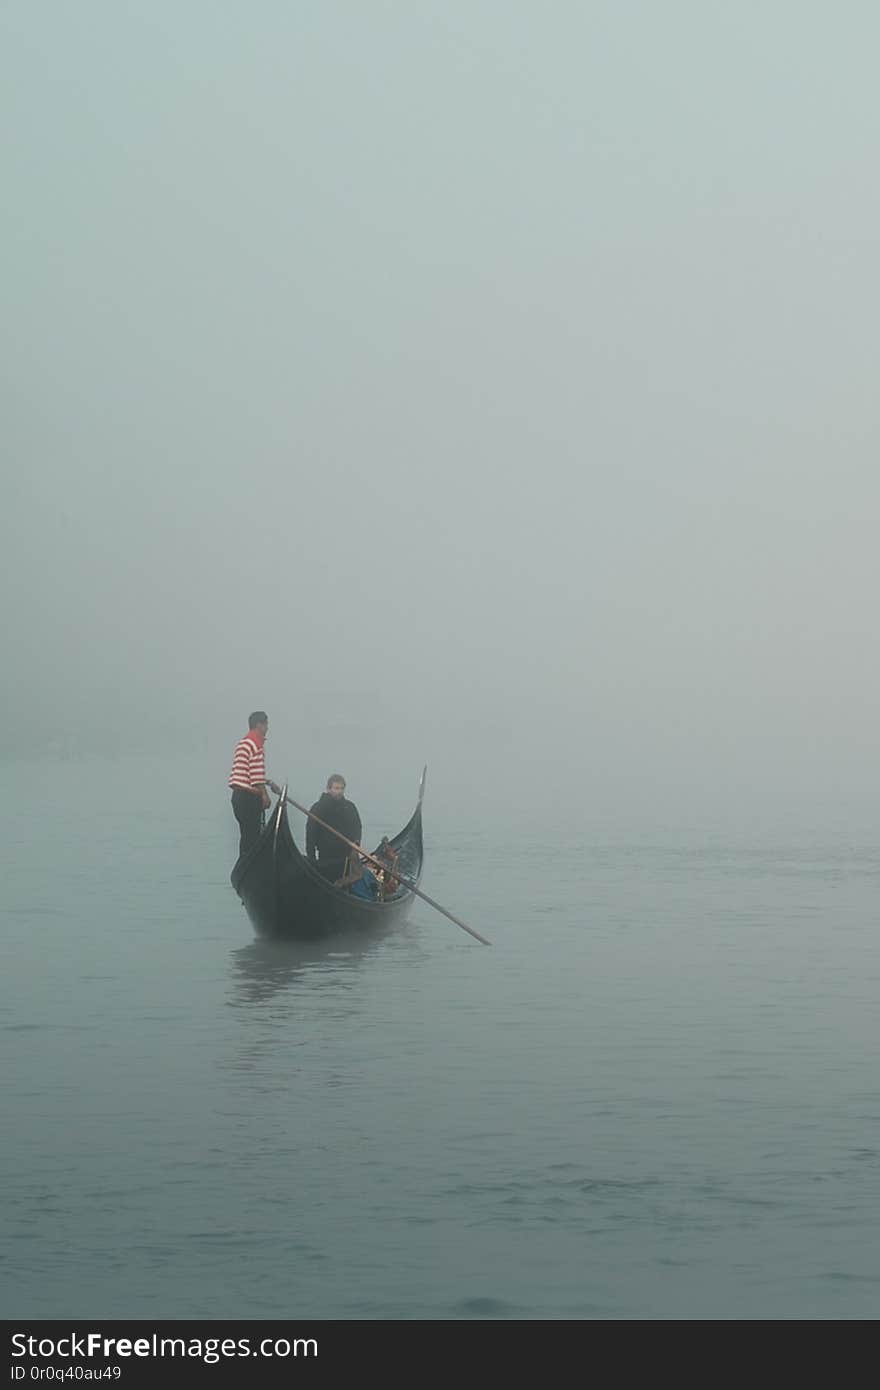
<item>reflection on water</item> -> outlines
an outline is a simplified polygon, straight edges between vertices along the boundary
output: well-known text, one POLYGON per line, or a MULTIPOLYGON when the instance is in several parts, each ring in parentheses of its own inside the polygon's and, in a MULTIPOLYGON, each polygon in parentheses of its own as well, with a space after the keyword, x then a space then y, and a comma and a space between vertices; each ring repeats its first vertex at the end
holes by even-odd
POLYGON ((260 939, 231 952, 232 996, 230 1002, 235 1006, 261 1003, 294 985, 305 983, 318 972, 332 971, 335 983, 344 987, 344 975, 357 968, 363 959, 378 948, 390 930, 373 930, 368 934, 357 932, 335 935, 325 941, 279 941, 260 939))

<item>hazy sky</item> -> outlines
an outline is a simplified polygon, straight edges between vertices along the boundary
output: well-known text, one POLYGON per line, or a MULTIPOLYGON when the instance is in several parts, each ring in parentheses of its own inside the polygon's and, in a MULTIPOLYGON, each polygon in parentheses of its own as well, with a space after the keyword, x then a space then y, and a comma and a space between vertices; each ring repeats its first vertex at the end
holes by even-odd
POLYGON ((469 775, 546 799, 716 807, 846 805, 876 815, 878 676, 878 194, 880 13, 874 3, 437 0, 201 0, 4 0, 0 13, 4 169, 3 264, 5 743, 93 742, 105 722, 114 742, 146 747, 172 729, 227 756, 250 708, 268 708, 277 758, 293 763, 305 748, 329 771, 360 742, 463 788, 469 775))

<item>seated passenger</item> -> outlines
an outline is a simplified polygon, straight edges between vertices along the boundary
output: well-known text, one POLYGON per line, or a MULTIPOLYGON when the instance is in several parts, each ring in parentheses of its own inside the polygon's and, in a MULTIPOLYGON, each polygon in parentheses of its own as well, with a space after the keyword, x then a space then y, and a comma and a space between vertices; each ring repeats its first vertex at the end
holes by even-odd
POLYGON ((395 876, 395 872, 399 867, 399 853, 390 843, 386 835, 374 853, 374 857, 381 862, 384 867, 384 871, 381 876, 382 899, 391 897, 396 891, 400 885, 400 880, 395 876))
POLYGON ((367 861, 361 865, 361 874, 351 884, 350 890, 353 895, 368 901, 377 901, 381 899, 383 874, 367 861))

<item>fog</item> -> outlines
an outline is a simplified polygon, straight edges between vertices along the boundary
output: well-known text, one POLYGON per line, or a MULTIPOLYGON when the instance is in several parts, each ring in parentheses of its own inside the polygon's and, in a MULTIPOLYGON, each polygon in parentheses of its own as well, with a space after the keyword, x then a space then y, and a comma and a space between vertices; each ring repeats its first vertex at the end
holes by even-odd
POLYGON ((270 712, 269 771, 308 797, 338 768, 366 801, 381 798, 383 776, 413 796, 424 761, 442 803, 517 804, 562 819, 587 808, 599 819, 837 821, 876 826, 878 513, 876 346, 878 291, 879 12, 869 3, 512 3, 502 0, 203 3, 162 0, 6 0, 0 15, 4 129, 4 753, 23 758, 194 749, 217 766, 218 796, 250 709, 270 712))

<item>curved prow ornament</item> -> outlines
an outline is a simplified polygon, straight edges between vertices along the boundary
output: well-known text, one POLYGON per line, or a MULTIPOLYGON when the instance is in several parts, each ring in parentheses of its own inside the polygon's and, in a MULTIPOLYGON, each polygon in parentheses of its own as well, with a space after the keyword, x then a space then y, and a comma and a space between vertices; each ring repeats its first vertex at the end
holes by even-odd
POLYGON ((285 783, 278 801, 274 817, 273 840, 273 859, 277 852, 277 848, 279 831, 282 823, 283 814, 286 803, 287 789, 287 783, 285 783))

